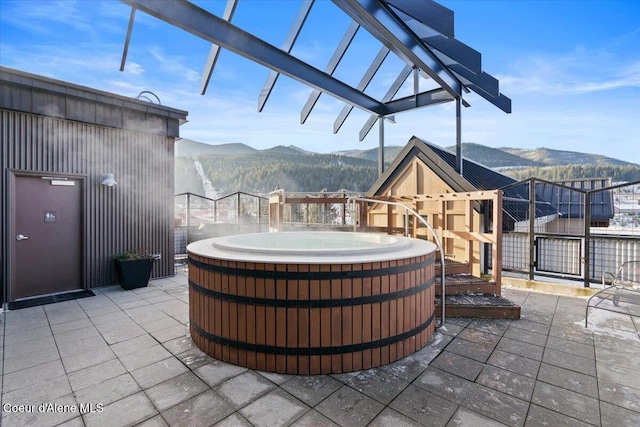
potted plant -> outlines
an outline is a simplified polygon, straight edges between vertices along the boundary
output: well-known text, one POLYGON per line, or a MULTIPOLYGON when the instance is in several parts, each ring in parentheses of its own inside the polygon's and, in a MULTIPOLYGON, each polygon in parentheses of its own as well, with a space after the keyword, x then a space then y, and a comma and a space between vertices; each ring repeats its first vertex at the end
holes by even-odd
POLYGON ((146 287, 149 281, 155 257, 152 255, 143 251, 127 251, 111 256, 114 260, 120 285, 123 289, 128 290, 137 288, 146 287))

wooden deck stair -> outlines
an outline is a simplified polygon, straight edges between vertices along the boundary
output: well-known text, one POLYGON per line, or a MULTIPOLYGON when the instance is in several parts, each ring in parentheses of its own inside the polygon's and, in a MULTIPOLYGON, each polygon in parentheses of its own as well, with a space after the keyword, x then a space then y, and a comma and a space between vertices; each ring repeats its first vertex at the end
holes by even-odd
MULTIPOLYGON (((446 274, 445 279, 446 296, 445 301, 445 315, 449 317, 472 318, 519 319, 520 315, 520 306, 500 296, 500 286, 495 281, 479 278, 466 273, 446 274)), ((441 311, 441 288, 437 285, 436 290, 438 315, 441 311)), ((444 268, 447 272, 448 265, 444 268)))

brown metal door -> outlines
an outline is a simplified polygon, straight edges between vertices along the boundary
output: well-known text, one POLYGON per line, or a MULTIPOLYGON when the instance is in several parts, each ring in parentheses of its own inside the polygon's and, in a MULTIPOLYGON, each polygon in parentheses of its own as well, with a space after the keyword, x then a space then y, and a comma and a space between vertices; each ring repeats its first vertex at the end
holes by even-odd
POLYGON ((13 251, 11 275, 12 279, 10 300, 74 290, 82 289, 82 180, 76 179, 49 178, 37 176, 15 176, 15 202, 13 206, 13 251))

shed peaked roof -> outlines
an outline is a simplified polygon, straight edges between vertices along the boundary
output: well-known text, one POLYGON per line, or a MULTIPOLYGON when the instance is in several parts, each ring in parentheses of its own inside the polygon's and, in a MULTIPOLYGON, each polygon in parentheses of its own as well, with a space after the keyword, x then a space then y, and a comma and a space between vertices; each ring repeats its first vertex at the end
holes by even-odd
POLYGON ((463 162, 464 178, 455 170, 456 156, 448 151, 417 137, 413 136, 408 143, 400 152, 382 176, 373 185, 368 194, 373 195, 385 190, 393 181, 399 172, 414 158, 418 158, 441 178, 453 191, 458 192, 484 190, 494 190, 516 183, 514 179, 494 171, 480 164, 465 158, 463 162))
POLYGON ((136 10, 149 14, 213 44, 202 75, 201 90, 204 95, 221 49, 226 49, 267 67, 272 70, 258 98, 259 112, 264 107, 281 73, 315 89, 301 112, 301 123, 305 122, 320 95, 326 93, 345 102, 346 106, 334 122, 334 134, 340 129, 352 108, 356 107, 373 114, 360 131, 360 139, 364 138, 378 118, 459 99, 466 106, 470 105, 461 98, 471 90, 507 113, 511 112, 511 100, 500 93, 497 80, 482 70, 480 53, 454 38, 454 12, 432 0, 333 0, 337 13, 345 13, 352 21, 325 69, 321 70, 291 53, 314 4, 314 0, 303 0, 296 18, 292 24, 288 36, 281 47, 274 46, 231 23, 236 8, 242 8, 242 0, 227 0, 227 7, 221 17, 187 1, 159 2, 155 0, 120 0, 132 6, 132 13, 122 61, 123 68, 136 10), (335 78, 334 72, 347 52, 356 33, 361 27, 381 43, 380 51, 357 85, 335 78), (406 65, 398 73, 398 78, 380 99, 365 92, 382 63, 393 54, 406 65), (398 91, 413 72, 414 76, 414 92, 410 97, 396 98, 398 91), (420 92, 420 78, 429 80, 430 89, 420 92))
MULTIPOLYGON (((461 192, 502 189, 516 183, 516 180, 468 159, 463 159, 464 178, 455 171, 456 155, 414 136, 398 155, 382 176, 374 184, 367 194, 373 196, 382 193, 393 184, 396 178, 415 157, 421 161, 442 179, 444 183, 455 192, 461 192)), ((527 220, 529 216, 529 195, 528 186, 524 185, 507 188, 504 192, 503 209, 515 222, 527 220)), ((535 209, 535 218, 555 215, 559 215, 559 211, 543 200, 536 198, 535 209)))

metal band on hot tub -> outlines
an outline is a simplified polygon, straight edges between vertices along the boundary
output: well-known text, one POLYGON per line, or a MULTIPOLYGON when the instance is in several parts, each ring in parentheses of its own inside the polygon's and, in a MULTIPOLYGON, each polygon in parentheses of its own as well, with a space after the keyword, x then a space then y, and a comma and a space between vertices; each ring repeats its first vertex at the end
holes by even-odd
POLYGON ((328 299, 311 299, 299 300, 268 298, 251 297, 220 292, 205 288, 189 280, 189 286, 193 291, 218 300, 234 302, 240 304, 261 305, 267 307, 294 308, 327 308, 348 307, 356 305, 374 304, 380 302, 391 301, 417 294, 430 288, 435 281, 435 276, 427 282, 411 288, 393 292, 389 292, 385 294, 371 295, 360 297, 328 299))
POLYGON ((435 278, 432 278, 427 282, 411 288, 393 292, 368 296, 335 299, 297 300, 266 298, 243 296, 215 291, 205 288, 189 280, 190 289, 196 292, 211 297, 218 300, 227 301, 241 304, 258 305, 281 308, 334 308, 378 303, 395 300, 411 296, 419 293, 428 289, 433 285, 435 278))
POLYGON ((261 270, 227 267, 205 263, 189 257, 189 263, 194 266, 211 272, 242 277, 248 277, 264 279, 285 280, 328 280, 351 279, 379 277, 410 272, 423 268, 428 267, 434 263, 435 259, 432 257, 417 263, 393 267, 370 269, 343 271, 309 271, 305 272, 291 271, 261 270))

